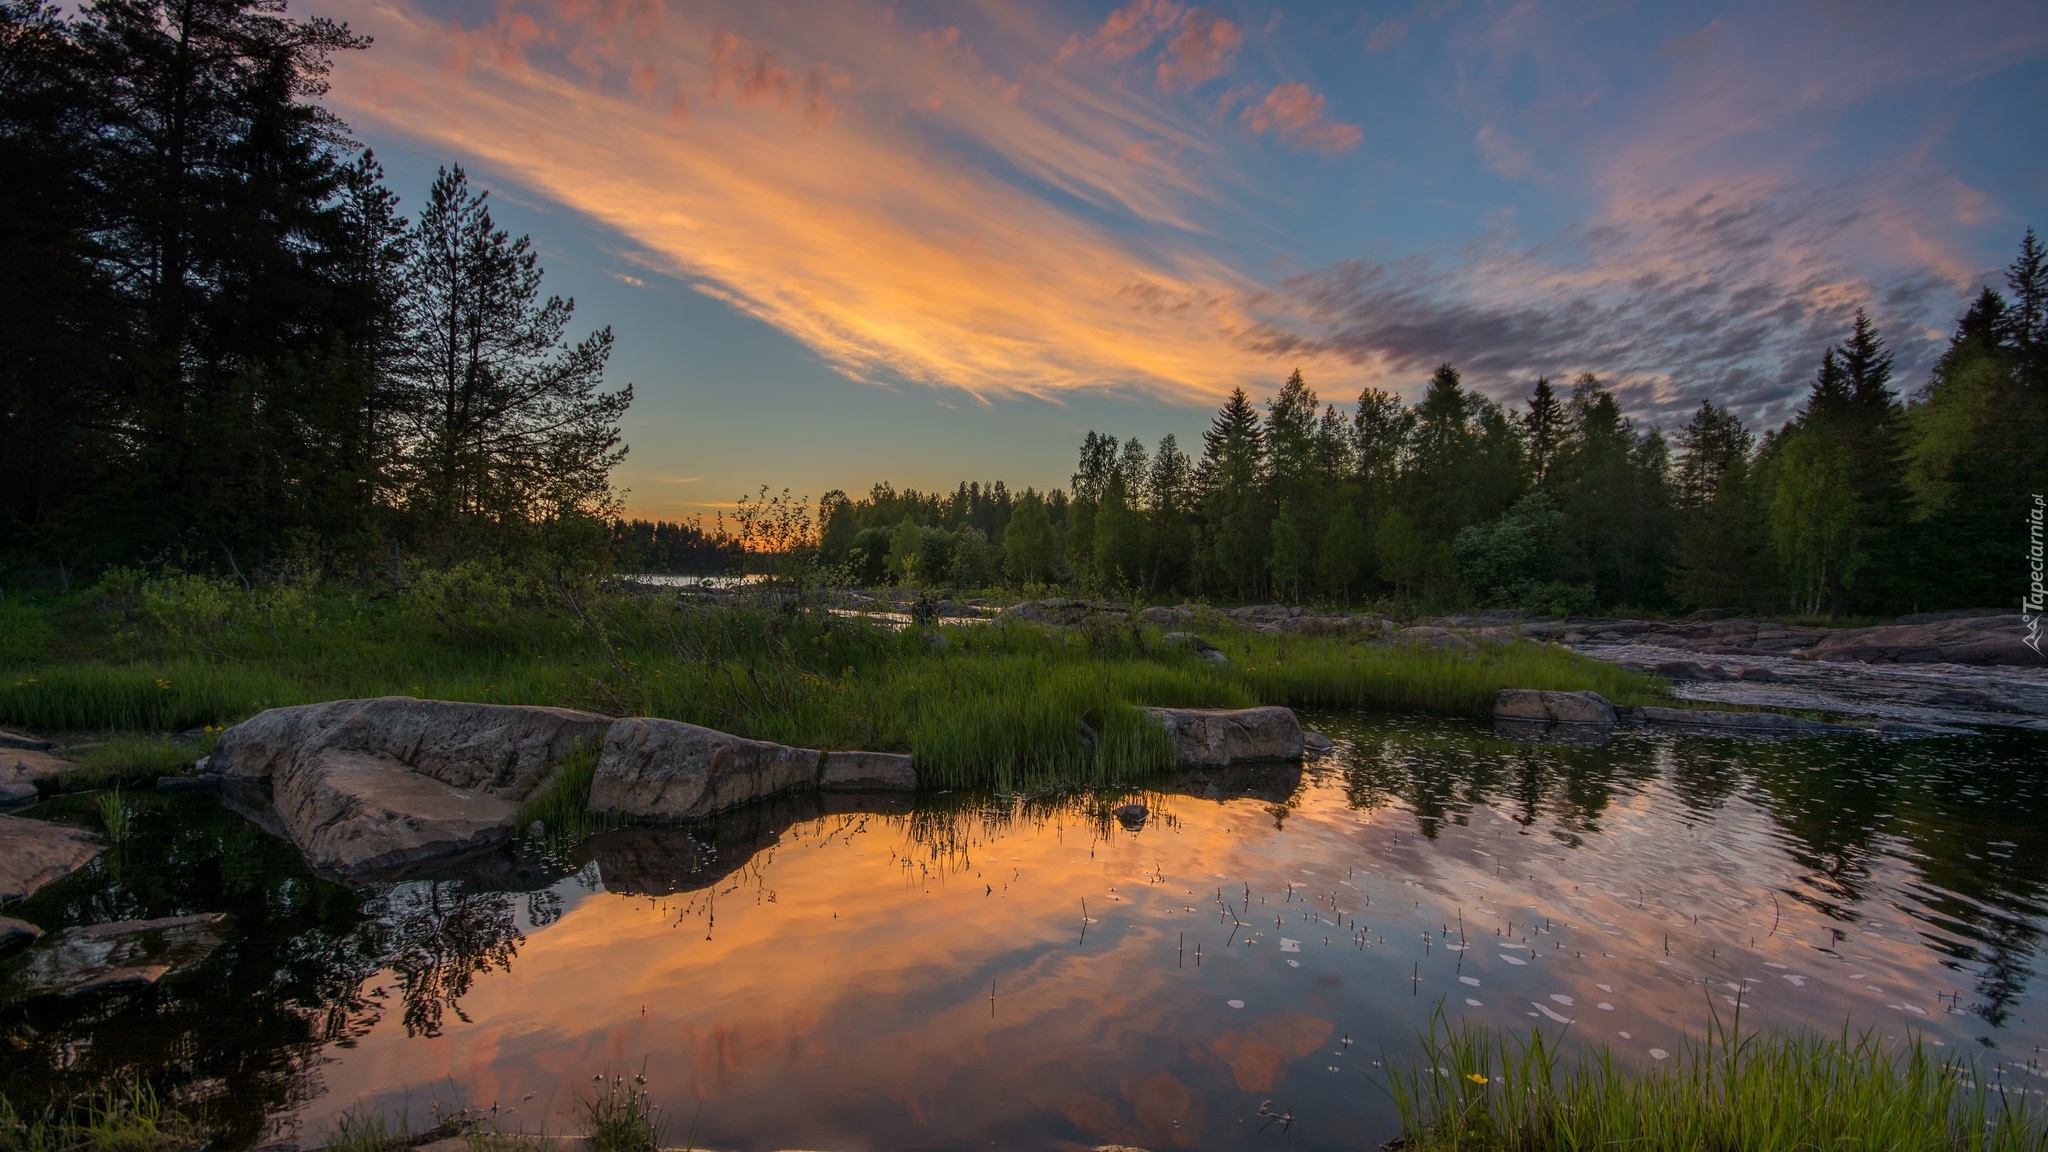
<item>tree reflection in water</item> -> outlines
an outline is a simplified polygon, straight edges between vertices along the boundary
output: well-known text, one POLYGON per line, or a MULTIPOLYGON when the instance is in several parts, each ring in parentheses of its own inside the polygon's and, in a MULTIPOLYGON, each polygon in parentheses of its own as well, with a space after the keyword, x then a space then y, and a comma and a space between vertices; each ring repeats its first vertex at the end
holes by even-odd
MULTIPOLYGON (((407 1033, 433 1035, 482 973, 508 969, 524 937, 517 914, 519 894, 455 879, 352 888, 311 875, 296 850, 204 797, 170 801, 138 796, 124 861, 100 861, 7 911, 47 927, 209 912, 228 912, 233 932, 198 973, 129 994, 0 1004, 0 1094, 27 1109, 147 1083, 182 1111, 199 1119, 217 1146, 244 1147, 275 1136, 269 1118, 292 1112, 322 1093, 320 1052, 328 1045, 351 1046, 386 1013, 379 973, 392 972, 407 1033)), ((540 889, 525 894, 529 923, 551 922, 560 915, 560 895, 540 889)), ((89 797, 48 801, 36 815, 89 823, 89 797)))
MULTIPOLYGON (((239 1148, 281 1135, 276 1122, 321 1094, 321 1051, 351 1045, 393 1015, 409 1036, 437 1036, 465 1019, 463 1000, 493 973, 510 971, 528 934, 558 921, 574 882, 616 893, 702 896, 707 932, 715 894, 767 884, 778 846, 794 826, 806 837, 902 836, 893 858, 917 877, 974 867, 991 844, 1022 829, 1055 828, 1067 842, 1091 846, 1123 832, 1112 814, 1126 801, 1147 805, 1149 826, 1170 829, 1217 801, 1252 801, 1285 823, 1311 784, 1338 789, 1352 809, 1393 814, 1431 841, 1488 808, 1556 848, 1594 860, 1621 844, 1648 852, 1611 814, 1651 806, 1711 838, 1738 825, 1766 828, 1791 872, 1778 891, 1826 918, 1840 934, 1862 929, 1880 901, 1914 918, 1920 941, 1976 982, 1971 1010, 1994 1028, 2011 1020, 2033 975, 2048 898, 2048 814, 2039 737, 2006 736, 1898 743, 1853 739, 1763 743, 1626 733, 1597 748, 1503 741, 1481 725, 1418 719, 1324 716, 1309 720, 1338 741, 1336 753, 1310 765, 1180 775, 1133 788, 1029 796, 958 792, 906 802, 815 798, 756 805, 706 825, 680 829, 627 828, 600 837, 578 850, 587 864, 496 859, 496 869, 352 888, 313 877, 292 848, 206 799, 139 799, 125 861, 103 861, 8 911, 47 927, 215 911, 233 916, 234 933, 195 978, 115 997, 0 1005, 0 1092, 27 1108, 144 1081, 203 1122, 218 1146, 239 1148)), ((37 814, 91 823, 88 797, 47 803, 37 814)))

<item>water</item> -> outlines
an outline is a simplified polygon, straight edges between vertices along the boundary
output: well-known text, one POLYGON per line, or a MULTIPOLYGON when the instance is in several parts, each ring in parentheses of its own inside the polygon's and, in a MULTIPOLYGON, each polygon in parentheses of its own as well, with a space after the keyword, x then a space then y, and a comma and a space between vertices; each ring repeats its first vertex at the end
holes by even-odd
MULTIPOLYGON (((1151 813, 1135 832, 1111 815, 1132 793, 1029 802, 955 793, 892 809, 823 811, 815 801, 750 809, 702 829, 621 829, 558 859, 508 856, 471 875, 353 891, 308 877, 289 850, 202 799, 149 803, 127 854, 42 892, 15 913, 46 925, 203 910, 232 912, 241 933, 192 980, 121 999, 0 1008, 0 1087, 15 1098, 142 1073, 162 1083, 233 1145, 317 1139, 347 1107, 497 1106, 505 1125, 570 1131, 573 1094, 598 1071, 643 1072, 669 1120, 668 1141, 712 1148, 1230 1147, 1283 1139, 1307 1149, 1375 1146, 1395 1131, 1376 1060, 1402 1058, 1431 1015, 1559 1034, 1651 1066, 1717 1013, 1755 1023, 1915 1035, 2007 1067, 2006 1084, 2048 1086, 2027 1064, 2048 1039, 2038 968, 2048 870, 2047 742, 2027 732, 1892 744, 1861 738, 1767 744, 1626 733, 1601 749, 1544 748, 1498 741, 1477 725, 1435 720, 1309 716, 1339 752, 1305 769, 1185 779, 1134 795, 1151 813)), ((43 814, 85 821, 87 804, 72 800, 43 814)))

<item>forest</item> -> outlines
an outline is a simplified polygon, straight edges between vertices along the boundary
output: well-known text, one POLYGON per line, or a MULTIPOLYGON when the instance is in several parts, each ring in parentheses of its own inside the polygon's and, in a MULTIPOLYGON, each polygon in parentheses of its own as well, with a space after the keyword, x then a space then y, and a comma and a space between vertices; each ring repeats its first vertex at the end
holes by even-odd
POLYGON ((2048 257, 2029 228, 1999 290, 1983 288, 1926 381, 1896 381, 1882 335, 1864 312, 1817 360, 1809 397, 1784 427, 1756 430, 1711 400, 1669 435, 1628 418, 1612 390, 1589 372, 1562 386, 1540 377, 1519 407, 1495 403, 1443 364, 1412 403, 1370 388, 1347 410, 1321 400, 1298 371, 1262 406, 1237 389, 1195 446, 1089 432, 1068 487, 1044 492, 976 482, 933 494, 878 484, 857 500, 835 489, 811 513, 765 491, 727 526, 626 519, 613 478, 632 387, 607 388, 610 328, 573 335, 574 301, 544 294, 536 250, 493 223, 488 196, 458 166, 443 168, 409 217, 376 160, 320 102, 335 57, 368 46, 340 23, 287 17, 276 0, 93 0, 72 14, 38 0, 0 0, 0 566, 55 573, 61 585, 117 564, 259 580, 297 573, 379 583, 479 558, 520 563, 552 556, 586 570, 715 572, 807 562, 835 582, 1024 589, 1057 585, 1090 594, 1511 608, 1535 612, 1736 610, 1851 617, 2009 604, 2020 587, 2024 517, 2048 436, 2048 257))
POLYGON ((368 46, 340 23, 287 17, 278 0, 94 0, 71 14, 39 0, 0 0, 0 290, 0 565, 55 570, 61 581, 105 564, 142 564, 252 578, 292 571, 404 577, 408 566, 543 549, 585 556, 602 551, 617 503, 610 472, 624 454, 619 425, 633 390, 604 388, 610 329, 570 339, 574 302, 543 294, 536 251, 494 225, 487 195, 458 167, 443 168, 409 219, 376 160, 320 102, 335 56, 368 46))
POLYGON ((1297 370, 1260 409, 1240 388, 1220 407, 1194 456, 1169 434, 1156 445, 1089 431, 1068 490, 1011 492, 1004 484, 962 483, 952 494, 900 491, 881 483, 858 501, 834 490, 820 502, 822 556, 862 583, 1063 584, 1110 594, 1503 608, 1550 614, 1611 611, 1742 610, 1817 616, 1866 616, 2010 605, 2022 591, 2026 517, 2048 441, 2048 255, 2030 228, 2006 274, 2006 294, 1986 286, 1961 318, 1928 380, 1906 392, 1877 326, 1860 309, 1845 336, 1820 354, 1808 395, 1788 423, 1759 435, 1724 405, 1705 400, 1673 434, 1635 424, 1596 375, 1582 374, 1564 391, 1539 377, 1523 406, 1508 408, 1467 387, 1452 364, 1439 367, 1414 405, 1369 388, 1348 413, 1321 400, 1297 370))

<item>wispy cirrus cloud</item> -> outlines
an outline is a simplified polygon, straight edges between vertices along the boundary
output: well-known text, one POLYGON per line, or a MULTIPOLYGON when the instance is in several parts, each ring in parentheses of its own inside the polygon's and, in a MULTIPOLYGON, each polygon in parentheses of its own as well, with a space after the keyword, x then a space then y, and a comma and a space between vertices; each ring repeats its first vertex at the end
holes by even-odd
POLYGON ((912 380, 992 396, 1118 385, 1180 395, 1217 393, 1273 367, 1232 335, 1249 323, 1235 303, 1256 284, 1199 244, 1205 207, 1231 179, 1199 122, 1179 109, 1052 67, 1058 37, 1013 14, 1001 41, 1008 53, 1036 38, 1036 64, 991 63, 956 28, 907 29, 846 14, 780 27, 746 26, 744 7, 686 18, 651 4, 629 19, 540 20, 543 12, 501 8, 488 25, 454 29, 402 0, 388 0, 353 18, 380 46, 339 76, 334 95, 347 115, 468 157, 630 237, 655 265, 791 335, 850 377, 912 380))
MULTIPOLYGON (((1281 53, 1246 54, 1244 30, 1214 10, 1161 0, 1133 0, 1077 32, 1022 0, 987 0, 920 23, 907 10, 860 3, 787 9, 728 0, 500 0, 485 18, 447 19, 418 0, 347 0, 346 16, 379 45, 337 72, 334 99, 351 121, 448 151, 608 226, 639 246, 638 266, 674 275, 783 331, 849 377, 956 388, 983 397, 1128 386, 1187 403, 1307 367, 1329 395, 1363 383, 1400 387, 1449 359, 1498 396, 1520 392, 1535 375, 1593 370, 1618 381, 1637 414, 1672 413, 1711 393, 1766 419, 1791 403, 1817 354, 1859 303, 1876 308, 1909 372, 1924 363, 1954 302, 1983 271, 1961 237, 1999 215, 1996 200, 1913 147, 1884 145, 1860 163, 1821 162, 1835 119, 1906 84, 1935 85, 2043 53, 2043 20, 2007 29, 1968 3, 1946 23, 1888 8, 1869 18, 1885 30, 1840 32, 1826 8, 1774 22, 1738 10, 1630 58, 1532 4, 1457 10, 1437 0, 1357 33, 1366 48, 1409 55, 1425 34, 1446 38, 1450 80, 1440 96, 1470 133, 1470 158, 1567 222, 1529 238, 1505 226, 1413 255, 1370 258, 1269 228, 1271 155, 1247 135, 1320 155, 1319 171, 1380 158, 1380 120, 1353 94, 1332 117, 1327 85, 1286 76, 1281 53), (1201 86, 1239 72, 1221 102, 1201 86)), ((1512 201, 1486 218, 1515 220, 1512 201)))

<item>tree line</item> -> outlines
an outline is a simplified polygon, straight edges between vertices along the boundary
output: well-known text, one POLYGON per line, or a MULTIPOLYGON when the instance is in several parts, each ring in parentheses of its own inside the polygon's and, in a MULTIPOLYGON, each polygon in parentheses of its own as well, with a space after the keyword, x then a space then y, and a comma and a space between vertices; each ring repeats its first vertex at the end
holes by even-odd
POLYGON ((334 57, 368 46, 342 23, 289 17, 281 0, 92 0, 71 14, 38 0, 0 0, 0 341, 0 564, 60 568, 136 560, 242 572, 309 564, 338 572, 547 546, 603 547, 605 517, 618 509, 609 474, 624 454, 619 425, 633 390, 604 388, 610 329, 570 339, 574 302, 542 293, 542 271, 529 239, 508 236, 460 167, 443 168, 409 220, 377 161, 320 102, 334 57))
POLYGON ((1862 615, 2008 605, 2021 590, 2025 517, 2048 442, 2048 255, 2030 228, 2005 276, 2005 294, 1986 286, 1961 318, 1928 381, 1903 395, 1879 329, 1860 309, 1843 339, 1822 353, 1807 397, 1788 422, 1759 436, 1724 405, 1706 400, 1672 436, 1635 423, 1597 376, 1582 373, 1566 391, 1539 377, 1524 404, 1510 409, 1468 388, 1453 365, 1440 366, 1415 404, 1369 388, 1348 413, 1320 400, 1297 370, 1260 410, 1240 388, 1220 407, 1192 457, 1170 434, 1155 445, 1089 431, 1068 489, 1014 495, 1002 484, 962 484, 953 494, 902 492, 880 483, 862 500, 833 491, 820 503, 822 559, 860 582, 1066 584, 1082 590, 1254 600, 1400 601, 1550 612, 1704 609, 1862 615))

